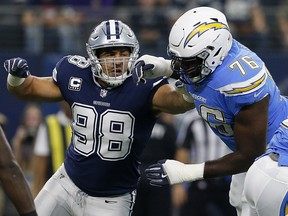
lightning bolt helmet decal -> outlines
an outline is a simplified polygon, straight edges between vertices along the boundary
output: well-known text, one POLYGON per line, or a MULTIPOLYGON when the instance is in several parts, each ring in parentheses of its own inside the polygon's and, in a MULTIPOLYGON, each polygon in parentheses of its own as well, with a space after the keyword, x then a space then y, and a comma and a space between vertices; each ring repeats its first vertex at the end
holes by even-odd
POLYGON ((207 31, 213 29, 215 31, 221 29, 227 29, 229 32, 229 27, 225 24, 220 22, 216 22, 210 23, 205 22, 198 26, 189 33, 185 40, 184 44, 184 48, 185 48, 191 39, 196 35, 198 35, 198 37, 207 31))

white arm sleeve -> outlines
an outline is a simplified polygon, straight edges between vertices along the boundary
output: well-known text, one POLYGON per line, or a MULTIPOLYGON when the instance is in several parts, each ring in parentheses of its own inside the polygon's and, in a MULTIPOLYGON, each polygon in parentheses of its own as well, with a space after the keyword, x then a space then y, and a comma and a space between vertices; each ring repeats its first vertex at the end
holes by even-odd
POLYGON ((175 160, 166 160, 164 164, 163 163, 163 167, 168 177, 170 185, 186 182, 191 182, 197 180, 203 179, 205 163, 195 164, 185 164, 175 160))
POLYGON ((171 62, 170 60, 167 60, 161 57, 157 57, 149 55, 142 55, 137 61, 143 60, 145 63, 146 64, 151 64, 155 66, 150 70, 145 70, 144 73, 143 78, 154 78, 164 76, 170 77, 172 75, 173 71, 172 71, 170 66, 171 62))

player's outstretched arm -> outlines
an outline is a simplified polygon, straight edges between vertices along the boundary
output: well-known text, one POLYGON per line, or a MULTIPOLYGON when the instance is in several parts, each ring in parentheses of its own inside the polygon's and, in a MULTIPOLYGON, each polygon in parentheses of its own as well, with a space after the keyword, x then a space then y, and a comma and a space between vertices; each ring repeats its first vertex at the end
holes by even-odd
POLYGON ((9 145, 5 135, 1 127, 0 128, 0 179, 4 190, 15 206, 20 215, 35 216, 37 215, 35 209, 33 198, 28 184, 25 179, 23 174, 21 170, 12 153, 12 151, 9 145))
POLYGON ((189 182, 204 178, 210 178, 231 175, 247 171, 256 158, 265 152, 266 146, 266 137, 268 121, 268 112, 269 96, 266 96, 264 99, 252 105, 243 108, 236 117, 233 130, 237 147, 236 151, 216 160, 209 161, 199 164, 186 164, 173 160, 161 160, 146 169, 146 175, 152 185, 160 186, 170 184, 176 184, 185 182, 189 182))
POLYGON ((160 87, 155 94, 152 101, 153 105, 153 110, 156 112, 164 112, 172 114, 176 114, 183 113, 194 108, 195 108, 194 100, 192 97, 186 90, 185 84, 178 80, 178 81, 175 82, 175 87, 171 84, 167 84, 160 87))
POLYGON ((62 100, 61 92, 51 77, 40 77, 32 76, 30 73, 28 64, 26 60, 18 57, 19 58, 15 58, 9 59, 4 62, 4 69, 8 72, 7 83, 7 87, 10 92, 17 97, 21 99, 37 101, 42 101, 46 102, 53 101, 58 101, 62 100))

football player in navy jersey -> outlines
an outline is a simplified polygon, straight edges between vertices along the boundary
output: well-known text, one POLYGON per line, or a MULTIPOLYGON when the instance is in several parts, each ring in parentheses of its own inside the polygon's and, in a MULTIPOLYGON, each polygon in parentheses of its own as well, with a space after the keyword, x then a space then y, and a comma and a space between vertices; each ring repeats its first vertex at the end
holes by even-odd
MULTIPOLYGON (((19 58, 10 59, 5 61, 4 66, 9 73, 7 78, 8 88, 13 94, 20 98, 39 101, 57 101, 66 100, 70 105, 73 115, 71 143, 67 151, 64 163, 46 183, 35 199, 36 208, 40 216, 62 215, 109 216, 130 216, 135 199, 136 188, 139 177, 139 157, 149 138, 158 114, 162 112, 166 112, 175 114, 184 112, 195 107, 192 98, 184 94, 168 83, 167 78, 159 78, 147 81, 145 85, 135 85, 132 78, 132 71, 139 52, 139 44, 132 30, 123 22, 116 20, 109 20, 103 22, 94 29, 89 38, 87 44, 88 58, 80 56, 64 56, 56 65, 52 77, 35 77, 30 74, 26 60, 19 58)), ((161 64, 156 67, 152 64, 146 65, 149 69, 167 71, 165 60, 159 57, 161 64)))
MULTIPOLYGON (((266 205, 257 205, 257 200, 249 200, 250 208, 244 195, 243 190, 246 172, 257 157, 264 153, 267 145, 282 122, 288 115, 288 99, 280 95, 279 90, 264 63, 256 54, 232 38, 225 15, 216 9, 208 7, 198 7, 190 10, 183 14, 175 23, 170 32, 169 38, 168 53, 171 58, 171 69, 161 74, 154 67, 153 71, 137 68, 133 76, 137 82, 150 78, 162 76, 168 76, 175 72, 180 76, 187 90, 194 99, 196 109, 201 116, 210 126, 216 135, 218 135, 233 152, 218 159, 198 164, 184 164, 174 160, 162 160, 148 168, 146 172, 150 184, 159 186, 163 185, 194 181, 199 179, 230 175, 233 175, 230 190, 230 203, 236 207, 238 216, 259 215, 285 215, 279 213, 281 203, 278 202, 278 208, 274 206, 274 213, 263 214, 258 211, 266 205)), ((159 59, 153 56, 145 55, 137 60, 142 63, 139 67, 144 66, 159 59)), ((287 186, 285 192, 277 194, 277 189, 275 195, 283 201, 284 211, 288 200, 283 195, 287 195, 287 186)), ((252 195, 259 192, 259 196, 249 196, 258 199, 269 195, 268 193, 260 194, 261 189, 257 191, 253 191, 255 187, 250 187, 252 195)), ((273 161, 269 153, 265 158, 269 161, 273 161)), ((283 163, 287 166, 288 162, 283 163)))

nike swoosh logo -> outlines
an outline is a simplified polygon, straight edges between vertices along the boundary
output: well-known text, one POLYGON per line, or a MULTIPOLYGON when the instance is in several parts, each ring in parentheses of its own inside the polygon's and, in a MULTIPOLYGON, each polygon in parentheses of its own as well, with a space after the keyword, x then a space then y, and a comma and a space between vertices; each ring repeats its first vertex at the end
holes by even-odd
POLYGON ((163 174, 162 172, 161 177, 162 178, 166 178, 167 176, 167 174, 163 174))
POLYGON ((261 90, 261 91, 257 93, 255 91, 254 96, 255 98, 259 96, 263 91, 264 89, 261 90))
POLYGON ((65 175, 61 173, 59 177, 59 179, 65 178, 65 175))

